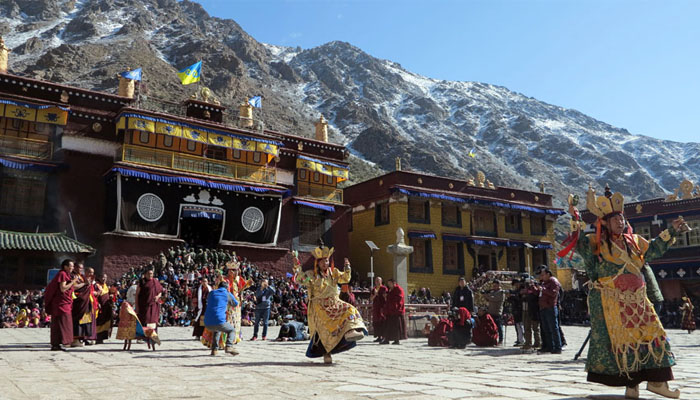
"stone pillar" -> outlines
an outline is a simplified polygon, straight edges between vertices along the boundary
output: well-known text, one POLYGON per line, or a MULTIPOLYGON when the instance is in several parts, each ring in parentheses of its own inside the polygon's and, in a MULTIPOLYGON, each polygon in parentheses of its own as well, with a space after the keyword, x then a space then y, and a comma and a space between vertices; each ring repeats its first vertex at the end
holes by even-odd
POLYGON ((253 127, 254 122, 253 119, 253 106, 247 101, 239 105, 239 110, 240 126, 248 128, 253 127))
POLYGON ((315 139, 319 141, 328 142, 328 123, 324 118, 322 114, 319 119, 315 124, 315 139))
POLYGON ((408 304, 408 300, 409 292, 407 284, 408 262, 408 256, 414 251, 413 247, 405 244, 403 229, 399 227, 396 232, 396 243, 388 246, 387 251, 393 255, 393 268, 394 278, 399 285, 404 289, 405 299, 405 303, 408 304))
POLYGON ((6 74, 8 70, 9 56, 9 52, 12 50, 5 46, 4 38, 0 37, 0 73, 6 74))

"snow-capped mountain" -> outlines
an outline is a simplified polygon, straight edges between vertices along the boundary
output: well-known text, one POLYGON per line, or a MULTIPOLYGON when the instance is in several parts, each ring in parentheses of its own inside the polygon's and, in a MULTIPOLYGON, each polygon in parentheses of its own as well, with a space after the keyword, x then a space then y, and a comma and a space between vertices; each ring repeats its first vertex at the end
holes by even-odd
POLYGON ((12 52, 9 66, 13 72, 93 89, 115 91, 117 73, 128 68, 143 67, 146 97, 174 100, 185 99, 194 89, 180 85, 174 72, 199 60, 204 60, 203 81, 234 113, 246 96, 262 95, 266 127, 303 135, 313 134, 312 122, 322 112, 332 125, 331 141, 347 144, 353 154, 351 180, 358 182, 394 167, 394 157, 402 157, 402 167, 440 175, 467 177, 482 169, 494 184, 538 191, 541 182, 561 206, 568 192, 583 193, 591 181, 600 188, 606 184, 634 199, 656 197, 673 190, 683 178, 700 181, 700 144, 664 141, 630 133, 573 110, 551 105, 498 86, 476 82, 439 81, 408 72, 395 62, 378 59, 345 42, 333 42, 311 49, 291 48, 259 43, 233 21, 211 17, 195 2, 170 0, 6 0, 0 3, 0 30, 12 52), (472 148, 477 156, 467 155, 472 148))

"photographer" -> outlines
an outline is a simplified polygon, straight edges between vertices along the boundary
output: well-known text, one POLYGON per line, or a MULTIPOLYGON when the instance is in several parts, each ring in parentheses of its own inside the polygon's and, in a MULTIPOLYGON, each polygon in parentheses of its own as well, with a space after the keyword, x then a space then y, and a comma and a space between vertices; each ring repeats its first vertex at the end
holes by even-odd
POLYGON ((263 279, 261 285, 255 293, 255 305, 256 303, 255 313, 254 334, 251 340, 257 340, 258 329, 261 319, 263 324, 262 340, 266 340, 269 316, 270 316, 271 301, 275 293, 274 289, 269 287, 267 279, 263 279))
POLYGON ((482 292, 484 295, 488 302, 488 314, 491 316, 497 327, 498 333, 498 344, 502 344, 504 339, 503 324, 502 317, 504 300, 505 302, 505 291, 501 289, 499 280, 494 278, 492 285, 492 290, 488 292, 482 292))
POLYGON ((522 301, 520 292, 521 290, 522 281, 518 279, 513 279, 511 282, 512 288, 509 292, 508 297, 514 322, 514 326, 516 333, 516 341, 514 345, 516 347, 524 345, 524 335, 522 301))
POLYGON ((458 308, 452 308, 449 313, 449 318, 452 324, 453 329, 448 334, 448 343, 450 348, 456 348, 463 349, 471 342, 472 328, 474 326, 474 322, 469 311, 463 307, 458 308))
POLYGON ((522 350, 529 350, 533 348, 538 349, 541 344, 540 340, 539 307, 539 289, 537 285, 537 280, 530 277, 525 279, 525 284, 520 293, 523 299, 522 309, 523 309, 524 334, 525 344, 522 350), (533 335, 534 337, 534 348, 533 345, 533 335))

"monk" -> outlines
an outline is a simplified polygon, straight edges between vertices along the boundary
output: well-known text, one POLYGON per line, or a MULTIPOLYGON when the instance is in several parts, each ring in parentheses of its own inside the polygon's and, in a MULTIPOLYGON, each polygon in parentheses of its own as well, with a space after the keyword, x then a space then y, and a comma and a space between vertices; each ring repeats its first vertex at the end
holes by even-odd
POLYGON ((92 296, 92 287, 89 283, 85 275, 84 267, 82 263, 75 264, 76 269, 73 274, 78 283, 74 287, 72 312, 73 330, 73 341, 70 347, 81 347, 85 344, 93 344, 88 341, 92 336, 93 309, 92 296))
POLYGON ((65 346, 70 345, 73 340, 72 303, 72 298, 74 287, 78 282, 77 278, 70 277, 74 267, 74 261, 67 259, 62 262, 60 271, 52 280, 46 288, 44 301, 45 308, 51 315, 50 335, 51 351, 65 351, 65 346))
POLYGON ((480 308, 478 311, 478 316, 475 327, 472 332, 472 342, 478 346, 487 347, 496 346, 498 343, 498 329, 496 324, 492 317, 487 313, 485 308, 480 308))
POLYGON ((152 269, 148 269, 145 273, 142 280, 139 285, 136 295, 137 300, 136 305, 136 312, 141 323, 148 328, 156 329, 160 318, 160 306, 159 301, 162 295, 163 289, 158 280, 154 278, 154 273, 152 269))
POLYGON ((96 344, 103 344, 106 339, 110 338, 112 329, 113 309, 113 300, 110 292, 110 288, 107 283, 107 274, 102 274, 94 285, 95 289, 95 294, 99 307, 95 323, 96 327, 96 344))
POLYGON ((375 286, 371 294, 372 308, 372 319, 373 333, 375 337, 375 342, 382 342, 384 339, 384 327, 386 319, 384 312, 384 307, 388 290, 386 286, 383 285, 381 277, 375 277, 375 286))
POLYGON ((384 340, 379 344, 387 344, 391 341, 396 345, 400 344, 400 339, 407 339, 407 332, 404 317, 405 312, 404 305, 404 291, 393 278, 387 281, 388 293, 384 307, 384 312, 386 316, 386 320, 384 328, 384 340))
POLYGON ((432 347, 449 347, 448 336, 449 333, 452 329, 452 322, 445 318, 440 318, 436 315, 431 317, 431 324, 433 328, 430 332, 428 339, 428 345, 432 347))

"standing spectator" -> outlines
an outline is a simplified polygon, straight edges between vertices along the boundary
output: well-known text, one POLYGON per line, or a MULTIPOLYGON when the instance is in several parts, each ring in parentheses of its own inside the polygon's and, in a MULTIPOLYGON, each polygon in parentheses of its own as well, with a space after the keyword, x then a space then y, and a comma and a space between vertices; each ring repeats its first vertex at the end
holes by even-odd
POLYGON ((138 289, 137 281, 133 280, 131 285, 128 289, 126 295, 126 301, 130 304, 134 306, 136 306, 136 293, 138 289))
POLYGON ((498 332, 498 344, 502 344, 504 339, 502 315, 503 311, 503 305, 505 301, 505 291, 501 289, 499 280, 494 278, 492 285, 492 290, 484 295, 488 302, 488 313, 496 324, 498 332))
POLYGON ((255 311, 254 334, 251 340, 257 340, 259 325, 262 319, 263 326, 262 340, 266 340, 266 336, 268 327, 268 322, 270 314, 270 310, 271 302, 275 293, 274 289, 270 288, 267 279, 264 279, 261 284, 260 288, 255 293, 255 302, 256 306, 255 311))
POLYGON ((77 278, 70 278, 74 267, 73 260, 67 259, 62 262, 60 271, 49 284, 46 289, 44 298, 45 308, 51 313, 51 351, 65 351, 65 346, 70 345, 73 340, 72 303, 73 287, 78 283, 77 278))
POLYGON ((513 317, 516 334, 516 341, 514 346, 522 346, 524 343, 524 338, 522 302, 520 291, 521 291, 521 281, 517 279, 511 280, 512 289, 509 293, 508 300, 511 306, 511 312, 513 317))
POLYGON ((149 268, 146 272, 137 290, 136 297, 136 312, 140 321, 145 326, 157 330, 157 326, 160 319, 160 307, 159 302, 163 292, 163 288, 157 279, 154 279, 154 270, 149 268))
POLYGON ((557 302, 561 286, 556 278, 553 277, 551 271, 548 267, 544 266, 540 270, 540 279, 542 282, 542 287, 540 291, 539 304, 543 335, 542 341, 543 341, 541 352, 550 352, 554 354, 561 354, 562 348, 561 339, 559 331, 557 302))
POLYGON ((682 297, 683 304, 680 310, 682 314, 682 329, 687 330, 690 335, 696 328, 696 325, 693 313, 694 307, 687 296, 682 297))
POLYGON ((386 316, 384 312, 384 307, 386 300, 388 290, 386 286, 384 286, 381 277, 375 277, 375 286, 370 296, 370 299, 372 303, 372 321, 373 333, 375 337, 375 342, 382 342, 384 339, 384 329, 386 321, 386 316))
POLYGON ((387 344, 391 341, 396 345, 400 344, 400 340, 407 338, 405 321, 404 316, 405 312, 404 305, 404 291, 394 279, 388 279, 387 286, 389 291, 386 300, 385 307, 386 323, 384 329, 384 340, 379 344, 387 344))
POLYGON ((205 325, 207 330, 214 332, 213 339, 211 342, 211 355, 216 356, 219 338, 222 332, 227 333, 225 352, 235 356, 238 352, 233 346, 235 338, 233 325, 227 322, 226 315, 226 311, 229 305, 235 307, 239 304, 237 300, 228 290, 228 285, 226 281, 220 281, 217 289, 210 292, 207 297, 207 306, 204 318, 205 325))
POLYGON ((534 279, 527 277, 525 283, 525 287, 521 291, 521 295, 523 299, 522 307, 523 311, 524 333, 525 344, 522 350, 529 350, 533 348, 533 336, 534 338, 534 348, 539 348, 541 344, 540 339, 540 327, 539 304, 539 290, 534 279))
POLYGON ((460 277, 459 279, 457 288, 454 290, 454 294, 452 296, 452 308, 458 308, 463 307, 467 309, 470 313, 474 313, 473 300, 473 294, 469 287, 466 285, 466 281, 464 277, 460 277))
POLYGON ((201 283, 197 290, 197 295, 194 300, 195 306, 197 313, 192 323, 193 327, 193 335, 198 341, 204 332, 204 316, 206 312, 207 301, 208 295, 212 288, 209 286, 207 277, 201 277, 201 283))

